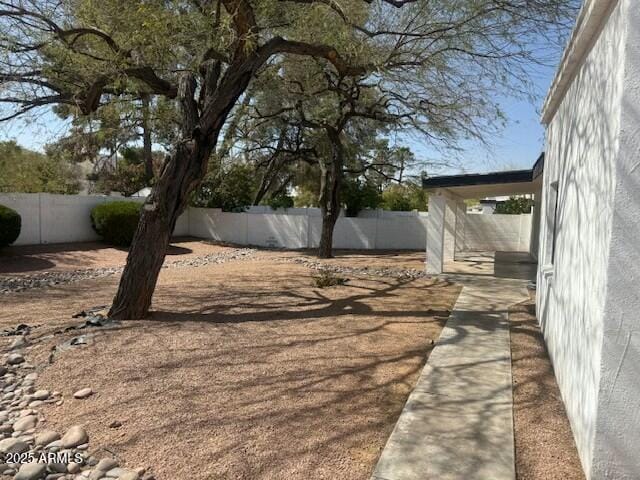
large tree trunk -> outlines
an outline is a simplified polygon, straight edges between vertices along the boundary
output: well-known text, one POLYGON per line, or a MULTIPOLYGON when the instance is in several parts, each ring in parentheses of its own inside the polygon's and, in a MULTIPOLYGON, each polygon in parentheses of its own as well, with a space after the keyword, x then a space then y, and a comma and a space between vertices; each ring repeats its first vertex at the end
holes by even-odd
POLYGON ((150 186, 154 176, 153 167, 152 144, 150 118, 150 102, 148 94, 142 97, 142 120, 143 142, 143 156, 145 171, 145 180, 146 186, 150 186))
POLYGON ((109 317, 123 319, 140 319, 147 315, 158 278, 177 219, 187 206, 191 192, 196 188, 206 173, 208 161, 216 144, 223 125, 235 103, 247 86, 250 78, 249 72, 241 72, 237 77, 228 72, 230 79, 217 91, 217 95, 204 103, 203 114, 199 115, 196 93, 196 82, 192 75, 184 75, 180 82, 178 94, 182 115, 182 125, 181 139, 176 146, 175 151, 166 161, 151 194, 143 206, 140 220, 127 259, 117 292, 109 313, 109 317))
POLYGON ((328 165, 323 161, 320 162, 321 175, 321 184, 319 202, 321 210, 322 222, 321 235, 318 254, 319 258, 332 258, 333 232, 340 213, 340 192, 342 183, 344 156, 344 151, 339 132, 332 129, 327 130, 331 145, 332 151, 332 156, 331 161, 328 165))
POLYGON ((189 195, 204 174, 211 149, 207 141, 198 143, 182 143, 168 160, 158 181, 149 199, 144 204, 136 233, 128 254, 126 266, 121 277, 120 284, 109 313, 111 318, 132 319, 144 318, 149 310, 154 290, 177 219, 187 206, 189 195))

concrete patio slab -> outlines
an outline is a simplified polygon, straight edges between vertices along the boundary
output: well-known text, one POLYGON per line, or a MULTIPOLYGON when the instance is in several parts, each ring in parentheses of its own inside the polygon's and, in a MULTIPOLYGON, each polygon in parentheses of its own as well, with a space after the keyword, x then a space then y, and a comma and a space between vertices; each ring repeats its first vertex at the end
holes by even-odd
POLYGON ((527 299, 527 292, 523 281, 470 276, 466 275, 454 278, 464 286, 453 311, 412 392, 376 466, 372 480, 511 480, 515 479, 514 442, 512 407, 512 389, 508 311, 509 306, 527 299))

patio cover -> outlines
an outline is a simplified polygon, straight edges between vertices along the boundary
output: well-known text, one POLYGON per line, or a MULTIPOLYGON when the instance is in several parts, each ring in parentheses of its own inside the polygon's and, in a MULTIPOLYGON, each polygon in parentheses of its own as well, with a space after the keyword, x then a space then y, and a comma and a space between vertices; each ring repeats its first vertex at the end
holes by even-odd
POLYGON ((541 155, 531 169, 488 173, 484 174, 467 174, 443 176, 422 179, 423 188, 430 193, 429 200, 429 212, 427 223, 426 269, 429 274, 438 274, 443 273, 445 262, 454 260, 456 245, 456 231, 464 227, 466 212, 464 199, 526 194, 534 194, 534 206, 532 222, 532 232, 529 253, 537 259, 539 223, 540 219, 540 210, 537 205, 541 197, 542 183, 542 175, 544 167, 544 154, 541 155))
POLYGON ((430 192, 436 192, 444 189, 454 195, 463 199, 472 198, 478 198, 536 193, 540 191, 544 164, 544 154, 541 155, 531 169, 506 171, 481 174, 464 174, 423 178, 422 183, 424 189, 430 192))

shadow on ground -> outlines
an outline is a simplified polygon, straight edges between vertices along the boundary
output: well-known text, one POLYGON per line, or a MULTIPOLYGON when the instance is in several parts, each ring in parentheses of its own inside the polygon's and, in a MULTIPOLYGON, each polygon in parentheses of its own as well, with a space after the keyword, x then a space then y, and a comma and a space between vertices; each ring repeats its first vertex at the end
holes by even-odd
MULTIPOLYGON (((346 480, 368 478, 460 289, 446 280, 405 280, 350 276, 348 286, 320 289, 313 286, 313 272, 302 266, 270 258, 197 268, 166 269, 161 275, 150 320, 125 322, 117 329, 105 331, 92 346, 63 353, 41 376, 38 387, 61 389, 68 399, 74 390, 89 385, 98 393, 85 402, 69 401, 59 407, 49 407, 44 411, 51 428, 62 430, 75 423, 86 425, 93 442, 116 452, 126 465, 152 465, 157 479, 305 479, 338 478, 346 480), (124 423, 120 429, 107 428, 114 419, 124 423)), ((25 308, 27 300, 32 312, 67 319, 81 301, 88 305, 107 303, 116 285, 116 279, 103 279, 76 285, 10 296, 11 309, 25 308)))

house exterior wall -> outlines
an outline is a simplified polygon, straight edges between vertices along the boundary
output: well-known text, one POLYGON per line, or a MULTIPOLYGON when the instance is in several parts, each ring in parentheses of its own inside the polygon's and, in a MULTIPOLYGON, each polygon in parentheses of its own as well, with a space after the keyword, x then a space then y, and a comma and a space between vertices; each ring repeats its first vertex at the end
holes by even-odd
POLYGON ((532 258, 538 261, 539 253, 540 230, 542 203, 542 193, 541 190, 534 194, 534 205, 531 214, 530 240, 529 243, 529 252, 532 258))
POLYGON ((621 115, 619 145, 616 167, 614 202, 613 207, 606 292, 603 320, 603 341, 600 371, 600 390, 592 471, 592 478, 628 480, 640 478, 640 456, 636 448, 640 443, 640 9, 636 0, 624 0, 622 4, 626 32, 623 89, 621 101, 621 115))
POLYGON ((548 123, 541 218, 537 306, 539 318, 585 472, 588 479, 619 478, 640 478, 639 472, 631 476, 623 476, 621 471, 607 469, 611 465, 606 459, 616 455, 615 450, 627 452, 640 440, 640 430, 630 437, 616 443, 602 435, 612 426, 628 420, 630 415, 612 411, 605 403, 607 395, 603 393, 603 386, 615 378, 610 369, 616 361, 608 350, 613 320, 608 316, 612 284, 620 274, 611 275, 612 259, 610 252, 617 242, 614 234, 628 219, 619 218, 618 206, 619 162, 621 147, 621 119, 625 85, 626 10, 632 0, 612 2, 612 9, 604 16, 590 49, 584 58, 561 102, 548 123), (557 210, 554 192, 557 187, 557 210))

